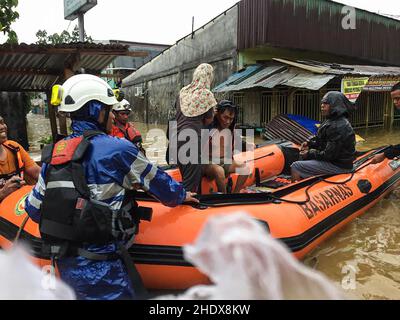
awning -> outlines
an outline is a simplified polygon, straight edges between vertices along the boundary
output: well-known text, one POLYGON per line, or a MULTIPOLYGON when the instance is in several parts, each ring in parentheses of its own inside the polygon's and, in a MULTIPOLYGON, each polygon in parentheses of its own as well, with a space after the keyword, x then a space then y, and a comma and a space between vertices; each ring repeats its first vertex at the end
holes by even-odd
POLYGON ((239 91, 258 87, 263 88, 269 88, 271 89, 277 86, 281 85, 312 90, 318 90, 327 84, 332 79, 336 77, 335 75, 327 74, 317 74, 299 69, 282 65, 263 66, 255 65, 251 70, 252 72, 246 70, 246 72, 242 71, 234 74, 226 81, 212 90, 216 93, 239 91), (246 74, 246 77, 241 77, 240 74, 246 74), (259 68, 253 68, 257 66, 259 68))
POLYGON ((218 91, 221 89, 227 86, 229 86, 233 87, 237 84, 240 83, 253 75, 263 68, 263 66, 259 65, 252 65, 235 73, 230 76, 227 80, 216 87, 215 87, 213 91, 216 92, 225 92, 223 91, 218 91))
POLYGON ((324 75, 311 73, 292 68, 289 68, 280 73, 273 75, 269 78, 258 84, 258 86, 268 88, 273 88, 279 85, 282 85, 290 87, 300 88, 312 90, 318 90, 325 86, 329 81, 336 77, 335 75, 330 75, 326 74, 324 75))
POLYGON ((79 67, 85 69, 87 73, 105 76, 100 72, 109 65, 116 58, 120 56, 138 56, 142 57, 147 56, 147 52, 130 52, 129 47, 125 45, 113 44, 108 45, 87 43, 75 43, 73 44, 42 45, 34 44, 28 45, 24 44, 14 45, 5 44, 0 46, 0 91, 14 91, 18 92, 27 91, 39 91, 46 92, 56 83, 63 80, 66 65, 73 65, 79 60, 79 67))

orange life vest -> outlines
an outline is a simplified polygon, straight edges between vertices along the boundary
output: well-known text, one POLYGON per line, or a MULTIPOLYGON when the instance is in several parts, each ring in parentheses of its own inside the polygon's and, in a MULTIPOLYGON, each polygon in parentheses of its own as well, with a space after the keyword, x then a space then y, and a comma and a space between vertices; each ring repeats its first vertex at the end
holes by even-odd
POLYGON ((13 176, 17 175, 21 177, 23 180, 24 176, 24 164, 22 160, 22 156, 20 150, 20 148, 14 145, 9 142, 6 142, 2 145, 6 148, 12 153, 14 157, 14 161, 16 170, 12 172, 5 174, 0 175, 0 180, 6 181, 12 178, 13 176))
POLYGON ((121 127, 116 124, 112 126, 112 131, 111 135, 115 137, 124 138, 130 141, 135 144, 140 143, 142 142, 142 138, 141 134, 132 124, 128 123, 123 127, 121 127))

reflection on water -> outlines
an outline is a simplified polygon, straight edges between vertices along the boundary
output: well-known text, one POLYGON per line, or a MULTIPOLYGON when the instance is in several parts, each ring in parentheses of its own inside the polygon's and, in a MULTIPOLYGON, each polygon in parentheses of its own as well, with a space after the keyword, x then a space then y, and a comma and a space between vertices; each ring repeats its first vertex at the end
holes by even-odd
POLYGON ((379 147, 384 145, 399 144, 400 142, 400 128, 394 128, 391 132, 380 129, 373 128, 371 129, 363 130, 359 130, 357 133, 367 141, 359 144, 357 148, 361 151, 364 151, 373 148, 379 147))
MULTIPOLYGON (((400 299, 400 190, 396 190, 389 198, 383 200, 376 206, 350 224, 310 254, 305 260, 306 264, 322 272, 345 289, 349 298, 360 299, 400 299)), ((165 164, 165 154, 167 146, 166 133, 166 126, 155 126, 136 123, 136 127, 142 134, 149 159, 160 165, 165 164)), ((400 143, 400 129, 395 129, 391 132, 386 132, 381 129, 370 129, 357 132, 367 141, 357 146, 360 151, 366 150, 384 145, 400 143)), ((29 137, 32 150, 39 150, 40 145, 37 141, 50 134, 49 121, 41 116, 29 115, 29 137)))

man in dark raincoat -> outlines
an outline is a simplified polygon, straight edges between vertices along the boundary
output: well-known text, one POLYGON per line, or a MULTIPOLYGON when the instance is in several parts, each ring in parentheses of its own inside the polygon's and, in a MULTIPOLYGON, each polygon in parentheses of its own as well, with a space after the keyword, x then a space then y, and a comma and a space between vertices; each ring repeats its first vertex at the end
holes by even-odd
POLYGON ((302 145, 302 149, 300 154, 303 160, 293 163, 292 168, 292 181, 297 181, 314 176, 326 174, 338 174, 351 172, 353 168, 353 162, 355 158, 356 151, 355 147, 356 143, 355 133, 348 119, 349 112, 353 107, 352 103, 340 92, 328 92, 321 101, 321 110, 322 114, 327 120, 323 123, 319 129, 316 137, 307 142, 302 145))

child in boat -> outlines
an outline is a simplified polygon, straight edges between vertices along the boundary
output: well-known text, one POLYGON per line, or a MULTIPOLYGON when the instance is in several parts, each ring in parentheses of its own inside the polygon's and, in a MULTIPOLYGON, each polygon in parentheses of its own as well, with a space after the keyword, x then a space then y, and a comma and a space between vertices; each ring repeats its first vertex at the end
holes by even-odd
MULTIPOLYGON (((227 193, 227 189, 225 180, 231 173, 242 172, 245 170, 246 164, 233 159, 235 129, 237 117, 237 106, 228 100, 221 100, 217 106, 217 111, 210 132, 210 152, 212 164, 205 166, 204 173, 207 177, 213 180, 215 179, 218 188, 218 192, 227 193)), ((239 175, 239 176, 233 193, 239 193, 248 177, 247 173, 239 175)))
POLYGON ((293 182, 314 176, 326 174, 338 174, 351 172, 353 169, 353 162, 355 158, 356 151, 355 147, 356 143, 355 133, 348 119, 349 111, 353 106, 351 102, 340 92, 328 92, 322 100, 321 109, 322 115, 328 119, 321 125, 318 131, 317 136, 310 141, 303 143, 300 154, 303 160, 293 163, 292 168, 292 180, 293 182))
MULTIPOLYGON (((394 146, 392 146, 385 151, 385 152, 374 157, 371 162, 373 164, 381 163, 383 161, 387 158, 389 159, 393 159, 400 156, 400 144, 394 146)), ((391 91, 391 96, 395 107, 399 112, 400 110, 400 82, 393 86, 393 87, 391 91)))

